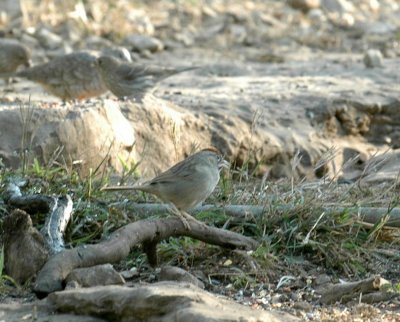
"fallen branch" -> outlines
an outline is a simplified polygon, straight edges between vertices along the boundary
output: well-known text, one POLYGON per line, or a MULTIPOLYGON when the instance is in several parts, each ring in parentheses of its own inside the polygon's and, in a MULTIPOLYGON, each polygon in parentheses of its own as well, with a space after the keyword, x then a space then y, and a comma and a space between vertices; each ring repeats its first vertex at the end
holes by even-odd
POLYGON ((184 226, 180 220, 176 218, 168 218, 153 221, 145 220, 132 223, 125 226, 117 230, 106 240, 94 245, 87 245, 69 250, 65 250, 51 258, 45 265, 39 273, 34 288, 35 293, 39 296, 44 296, 55 291, 62 290, 64 280, 73 269, 81 267, 88 267, 106 263, 113 263, 121 261, 128 256, 132 248, 140 244, 144 244, 146 253, 153 266, 157 260, 155 251, 156 249, 155 244, 170 237, 187 236, 212 244, 231 249, 255 249, 257 246, 257 242, 251 238, 229 231, 207 226, 199 222, 195 221, 190 222, 191 230, 186 230, 184 226))
POLYGON ((352 300, 359 300, 361 295, 361 300, 363 303, 363 297, 367 297, 370 301, 373 297, 368 295, 368 293, 375 293, 375 298, 381 298, 376 295, 377 290, 382 293, 386 292, 382 286, 390 286, 390 282, 384 279, 379 276, 375 276, 360 281, 354 282, 347 282, 333 285, 327 290, 323 293, 319 301, 324 304, 332 304, 338 301, 342 303, 346 303, 352 300))
MULTIPOLYGON (((400 208, 396 208, 390 209, 386 208, 360 207, 348 207, 350 208, 339 207, 335 208, 331 207, 325 207, 321 209, 327 215, 336 214, 346 212, 352 214, 360 220, 368 223, 375 224, 385 219, 385 226, 400 227, 400 208)), ((247 220, 256 219, 264 214, 269 210, 268 206, 256 205, 228 205, 224 206, 204 205, 196 208, 189 212, 193 214, 201 212, 221 212, 240 221, 247 220)), ((156 203, 148 204, 134 203, 130 203, 131 209, 141 217, 146 217, 150 214, 159 213, 168 211, 168 205, 156 203)), ((295 207, 282 205, 284 206, 273 207, 273 211, 289 211, 295 207)), ((115 207, 118 204, 114 204, 115 207)))
POLYGON ((63 236, 71 216, 73 208, 73 203, 71 198, 68 194, 64 197, 54 198, 54 201, 51 205, 51 210, 47 216, 45 223, 41 230, 41 232, 44 237, 49 249, 50 254, 53 255, 62 251, 65 247, 64 240, 63 236))

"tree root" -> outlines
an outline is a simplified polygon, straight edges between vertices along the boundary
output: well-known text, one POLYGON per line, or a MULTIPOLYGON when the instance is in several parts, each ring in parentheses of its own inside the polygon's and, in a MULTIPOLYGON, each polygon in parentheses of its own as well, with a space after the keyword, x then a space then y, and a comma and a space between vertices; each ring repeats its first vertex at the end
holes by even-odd
POLYGON ((191 230, 187 230, 179 219, 175 218, 168 218, 153 221, 145 220, 140 221, 129 224, 117 230, 106 240, 94 245, 87 245, 64 251, 51 258, 39 272, 34 288, 35 293, 40 297, 45 296, 49 293, 63 289, 63 281, 73 269, 81 267, 88 267, 101 264, 118 262, 127 257, 131 249, 137 245, 142 244, 149 259, 150 264, 155 265, 157 261, 156 250, 156 244, 161 241, 170 237, 186 236, 226 248, 233 249, 255 249, 257 246, 257 242, 251 238, 229 231, 207 226, 202 223, 195 221, 191 221, 191 230))

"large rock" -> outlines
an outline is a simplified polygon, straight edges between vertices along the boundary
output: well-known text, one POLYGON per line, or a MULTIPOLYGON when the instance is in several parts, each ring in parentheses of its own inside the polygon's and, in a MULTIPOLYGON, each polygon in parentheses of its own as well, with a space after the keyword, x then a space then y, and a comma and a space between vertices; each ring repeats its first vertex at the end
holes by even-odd
POLYGON ((185 283, 160 282, 155 284, 143 285, 132 288, 117 286, 106 286, 57 292, 50 294, 49 299, 58 311, 93 316, 105 316, 115 321, 132 321, 133 316, 138 321, 168 322, 166 321, 184 322, 188 321, 197 322, 225 321, 258 322, 299 321, 295 317, 285 313, 256 310, 216 296, 190 284, 185 283))
POLYGON ((63 165, 77 169, 83 174, 87 174, 90 169, 95 169, 100 165, 106 165, 121 170, 122 166, 118 157, 128 161, 135 160, 135 154, 132 150, 135 140, 133 128, 122 115, 117 104, 110 101, 106 104, 93 104, 61 106, 57 105, 51 107, 33 103, 29 106, 20 106, 16 104, 0 105, 0 156, 6 166, 16 168, 23 166, 22 162, 30 163, 36 157, 45 165, 56 161, 63 165))

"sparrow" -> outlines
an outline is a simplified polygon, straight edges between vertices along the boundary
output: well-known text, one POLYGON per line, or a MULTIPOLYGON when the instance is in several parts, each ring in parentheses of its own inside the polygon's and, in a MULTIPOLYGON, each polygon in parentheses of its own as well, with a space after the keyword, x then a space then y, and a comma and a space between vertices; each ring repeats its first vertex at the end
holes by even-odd
MULTIPOLYGON (((21 77, 40 84, 44 89, 54 96, 58 97, 64 101, 81 100, 99 96, 108 91, 96 66, 96 60, 101 54, 97 52, 83 51, 79 51, 69 54, 56 57, 46 63, 41 64, 13 73, 6 73, 0 74, 0 77, 21 77)), ((106 53, 126 60, 130 59, 129 52, 118 47, 104 49, 102 54, 106 53)))
POLYGON ((225 161, 220 152, 214 148, 206 148, 190 156, 176 164, 169 169, 152 179, 136 185, 130 186, 111 186, 101 188, 106 191, 129 190, 138 190, 153 194, 165 202, 170 203, 172 211, 180 218, 186 229, 190 230, 190 226, 188 220, 196 220, 185 211, 194 207, 205 200, 214 190, 220 178, 220 172, 222 168, 229 168, 229 162, 225 161))

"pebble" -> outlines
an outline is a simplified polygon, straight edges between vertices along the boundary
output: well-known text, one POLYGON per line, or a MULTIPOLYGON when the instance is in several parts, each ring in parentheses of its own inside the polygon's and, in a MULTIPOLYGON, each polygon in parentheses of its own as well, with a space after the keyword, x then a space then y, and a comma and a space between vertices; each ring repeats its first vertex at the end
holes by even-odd
POLYGON ((157 38, 144 35, 136 34, 132 34, 127 36, 124 40, 124 42, 127 46, 132 48, 132 50, 139 52, 143 52, 148 51, 153 53, 154 52, 163 51, 164 47, 163 43, 158 39, 157 38))
POLYGON ((374 49, 369 49, 365 54, 363 60, 364 63, 367 68, 383 67, 383 57, 382 53, 378 50, 374 49))

